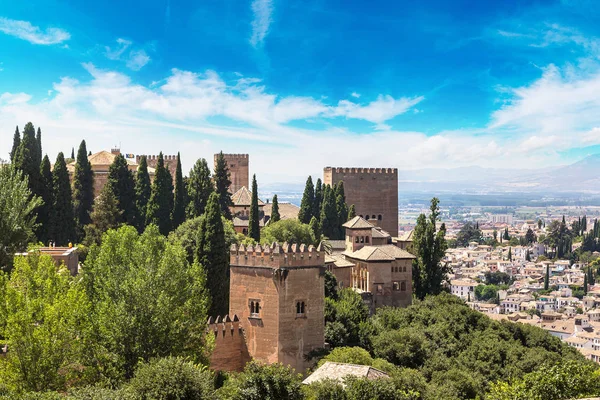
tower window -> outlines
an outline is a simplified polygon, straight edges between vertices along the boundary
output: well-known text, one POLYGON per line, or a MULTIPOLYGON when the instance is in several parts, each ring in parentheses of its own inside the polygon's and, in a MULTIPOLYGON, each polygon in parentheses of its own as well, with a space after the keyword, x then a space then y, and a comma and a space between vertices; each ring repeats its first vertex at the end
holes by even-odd
POLYGON ((260 318, 260 311, 261 309, 260 300, 250 300, 249 304, 250 316, 252 318, 260 318))
POLYGON ((365 238, 365 243, 369 243, 369 238, 367 235, 365 238))
POLYGON ((401 291, 406 291, 406 284, 403 280, 403 282, 401 282, 401 291))
POLYGON ((371 219, 375 220, 376 218, 376 216, 374 215, 372 215, 371 219))
POLYGON ((296 318, 301 318, 306 316, 305 312, 306 310, 306 305, 304 301, 297 301, 296 304, 296 318))
POLYGON ((359 243, 359 238, 357 235, 355 238, 355 243, 359 243))
POLYGON ((393 284, 393 290, 396 291, 400 291, 400 283, 396 281, 394 281, 393 284))
POLYGON ((380 222, 382 220, 382 216, 380 213, 377 218, 380 222))
POLYGON ((364 236, 360 236, 360 243, 364 243, 364 236))
POLYGON ((370 218, 369 215, 366 215, 365 218, 367 220, 371 219, 370 218))

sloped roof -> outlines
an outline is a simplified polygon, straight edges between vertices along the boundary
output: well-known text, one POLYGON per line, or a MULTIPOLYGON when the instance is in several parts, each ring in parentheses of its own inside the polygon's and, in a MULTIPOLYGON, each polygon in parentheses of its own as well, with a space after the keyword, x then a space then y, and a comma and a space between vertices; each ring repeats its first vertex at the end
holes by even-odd
POLYGON ((412 231, 406 232, 401 236, 398 237, 398 240, 403 241, 412 241, 413 239, 413 234, 414 230, 410 230, 412 231))
MULTIPOLYGON (((235 216, 232 221, 234 227, 248 227, 249 225, 249 219, 247 218, 240 218, 236 216, 235 216)), ((260 218, 259 220, 259 224, 260 228, 265 226, 265 222, 264 218, 260 218)))
POLYGON ((372 230, 372 237, 375 238, 388 238, 392 236, 387 232, 378 227, 373 227, 372 230))
POLYGON ((365 246, 357 251, 350 253, 343 253, 351 258, 357 259, 363 261, 392 261, 396 259, 414 259, 415 256, 406 251, 399 248, 393 245, 385 245, 381 246, 365 246))
POLYGON ((356 216, 342 225, 343 227, 351 229, 366 229, 373 228, 373 225, 360 216, 356 216))
POLYGON ((344 363, 330 362, 328 361, 316 370, 303 381, 303 384, 309 384, 320 381, 324 379, 332 379, 343 383, 344 378, 348 376, 355 376, 355 377, 371 379, 389 378, 389 374, 369 366, 344 363))
MULTIPOLYGON (((91 166, 109 166, 115 161, 116 155, 110 152, 104 150, 88 156, 88 160, 91 166)), ((67 164, 67 169, 71 172, 73 172, 76 164, 76 159, 67 164)), ((138 164, 133 159, 125 158, 126 161, 129 166, 137 166, 138 164)), ((151 176, 155 172, 154 168, 148 167, 148 171, 151 176)))
MULTIPOLYGON (((290 203, 281 202, 278 203, 279 209, 280 219, 284 220, 285 219, 297 219, 300 209, 297 205, 290 203)), ((272 214, 272 203, 264 204, 263 210, 265 214, 271 216, 272 214)))
MULTIPOLYGON (((251 206, 252 194, 245 186, 243 186, 231 196, 234 206, 251 206)), ((264 205, 264 202, 258 198, 258 205, 260 206, 264 205)))

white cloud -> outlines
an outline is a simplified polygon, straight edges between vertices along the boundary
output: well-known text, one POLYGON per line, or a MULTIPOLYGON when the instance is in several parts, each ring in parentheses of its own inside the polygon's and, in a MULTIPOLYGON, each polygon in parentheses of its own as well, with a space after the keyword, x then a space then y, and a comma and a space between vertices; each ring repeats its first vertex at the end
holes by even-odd
POLYGON ((388 95, 384 96, 380 95, 377 99, 365 106, 346 100, 339 101, 337 108, 333 110, 333 115, 340 116, 344 116, 348 118, 361 119, 369 121, 377 124, 381 124, 386 121, 406 112, 415 105, 422 101, 425 97, 421 96, 410 98, 404 97, 396 99, 388 95))
POLYGON ((146 65, 151 59, 144 49, 136 49, 132 48, 133 42, 129 40, 121 38, 117 38, 117 47, 112 48, 108 46, 105 46, 105 54, 108 59, 125 61, 126 67, 134 71, 138 71, 146 65))
POLYGON ((250 39, 252 46, 256 47, 262 44, 269 31, 270 26, 272 22, 273 7, 272 0, 253 0, 251 6, 253 15, 252 26, 252 31, 250 39))
POLYGON ((27 21, 14 20, 2 17, 0 17, 0 32, 26 40, 33 44, 47 45, 58 44, 70 39, 71 35, 65 30, 58 28, 47 28, 45 31, 27 21))
POLYGON ((352 92, 351 95, 352 97, 356 98, 360 98, 360 94, 356 92, 352 92))

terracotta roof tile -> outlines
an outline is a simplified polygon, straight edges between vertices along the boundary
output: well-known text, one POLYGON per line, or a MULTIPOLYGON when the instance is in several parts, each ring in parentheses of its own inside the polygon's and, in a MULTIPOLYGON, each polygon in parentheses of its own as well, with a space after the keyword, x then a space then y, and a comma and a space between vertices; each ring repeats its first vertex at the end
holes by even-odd
POLYGON ((342 225, 343 227, 353 229, 366 229, 373 228, 373 225, 360 216, 356 216, 342 225))
MULTIPOLYGON (((240 189, 231 196, 234 206, 251 206, 252 194, 244 185, 240 189)), ((259 206, 264 205, 264 201, 263 203, 259 198, 258 201, 259 206)))
POLYGON ((304 384, 309 384, 326 379, 331 379, 339 381, 343 383, 344 378, 348 376, 353 376, 370 379, 389 378, 389 375, 384 372, 370 366, 342 363, 330 362, 328 361, 316 370, 303 381, 304 384))

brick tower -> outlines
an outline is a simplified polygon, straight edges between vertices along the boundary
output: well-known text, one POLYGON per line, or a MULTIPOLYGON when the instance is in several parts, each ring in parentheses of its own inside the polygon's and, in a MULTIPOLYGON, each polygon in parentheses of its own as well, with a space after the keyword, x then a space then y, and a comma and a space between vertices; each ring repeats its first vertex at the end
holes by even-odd
POLYGON ((324 346, 324 255, 312 246, 300 245, 284 245, 238 247, 233 245, 230 252, 230 306, 229 315, 237 315, 244 333, 249 354, 252 358, 268 363, 281 363, 292 366, 298 372, 303 372, 312 365, 305 360, 305 355, 311 351, 324 346))
POLYGON ((333 185, 343 180, 347 204, 355 206, 356 213, 371 223, 380 227, 396 238, 398 234, 398 172, 396 168, 345 168, 325 167, 323 184, 333 185))
MULTIPOLYGON (((164 165, 169 171, 171 175, 173 182, 175 182, 175 178, 177 163, 177 155, 163 155, 164 165)), ((146 155, 147 163, 148 167, 156 168, 159 156, 157 155, 146 155)), ((140 160, 143 155, 136 155, 136 164, 140 165, 139 164, 140 160)))
MULTIPOLYGON (((230 191, 232 194, 237 192, 243 186, 249 188, 249 154, 223 154, 229 169, 231 182, 230 191)), ((216 166, 218 154, 214 154, 214 162, 216 166)))

